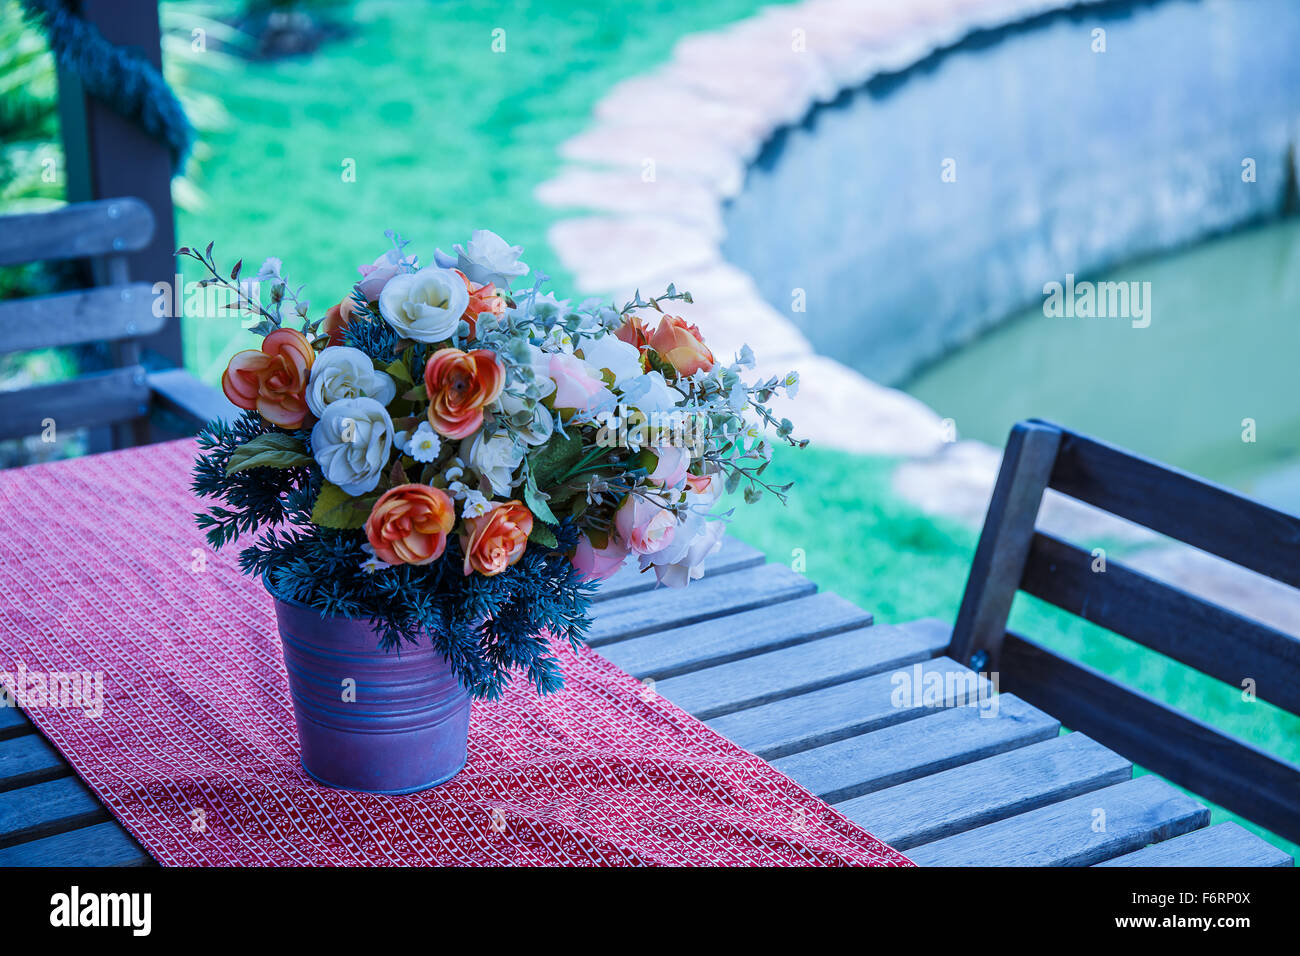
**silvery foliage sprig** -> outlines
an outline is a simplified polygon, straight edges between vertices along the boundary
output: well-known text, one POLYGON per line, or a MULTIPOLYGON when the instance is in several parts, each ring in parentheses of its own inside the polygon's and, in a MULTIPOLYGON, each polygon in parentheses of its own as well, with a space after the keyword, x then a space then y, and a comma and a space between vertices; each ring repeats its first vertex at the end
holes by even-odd
POLYGON ((264 337, 283 326, 282 310, 286 301, 291 304, 293 313, 303 320, 302 332, 310 337, 315 334, 321 320, 307 321, 309 302, 301 297, 304 285, 292 290, 281 273, 282 264, 280 259, 273 257, 266 259, 252 281, 252 288, 257 294, 257 298, 249 293, 250 282, 239 280, 243 265, 243 259, 238 260, 227 277, 217 266, 213 254, 214 243, 210 241, 203 252, 183 246, 176 251, 177 255, 195 259, 207 269, 209 276, 199 281, 200 288, 216 285, 234 292, 235 301, 225 304, 222 308, 238 310, 256 316, 259 320, 248 330, 264 337), (269 309, 261 303, 261 289, 264 284, 269 286, 269 309))

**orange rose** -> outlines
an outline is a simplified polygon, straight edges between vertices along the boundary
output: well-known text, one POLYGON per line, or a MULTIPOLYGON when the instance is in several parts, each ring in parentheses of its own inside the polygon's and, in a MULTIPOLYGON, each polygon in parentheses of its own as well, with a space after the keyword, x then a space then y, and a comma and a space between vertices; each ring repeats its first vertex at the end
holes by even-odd
POLYGON ((355 307, 353 300, 349 295, 336 305, 329 307, 319 327, 320 332, 329 335, 329 346, 341 346, 345 344, 343 334, 350 323, 355 307))
POLYGON ((222 388, 227 398, 239 408, 258 411, 264 419, 276 425, 291 429, 300 427, 309 411, 304 397, 315 352, 303 334, 295 330, 281 328, 266 336, 260 350, 244 350, 232 357, 222 378, 222 388))
POLYGON ((495 287, 491 282, 480 285, 474 283, 463 273, 458 270, 454 270, 464 282, 469 293, 469 303, 461 318, 469 324, 469 339, 476 337, 476 323, 478 316, 484 313, 490 313, 497 316, 503 315, 507 307, 503 298, 497 294, 495 287))
POLYGON ((500 395, 505 382, 505 368, 491 350, 475 350, 467 353, 459 349, 449 347, 437 351, 430 358, 426 366, 424 378, 429 399, 428 420, 435 431, 447 438, 460 439, 473 434, 483 423, 483 409, 500 395))
POLYGON ((463 570, 467 576, 474 570, 486 576, 496 575, 517 562, 523 556, 533 525, 533 515, 520 501, 494 502, 490 510, 481 516, 465 519, 469 534, 460 536, 465 557, 463 570))
POLYGON ((447 536, 454 523, 454 506, 450 497, 441 489, 419 484, 404 484, 393 488, 383 494, 375 504, 365 524, 367 538, 377 557, 390 564, 425 565, 443 555, 447 536))
POLYGON ((714 357, 703 341, 698 329, 680 317, 664 315, 658 326, 649 337, 648 344, 681 375, 688 376, 698 371, 711 369, 714 363, 714 357))
POLYGON ((640 349, 644 348, 648 342, 648 334, 640 317, 634 315, 626 319, 623 323, 614 333, 617 338, 640 349))

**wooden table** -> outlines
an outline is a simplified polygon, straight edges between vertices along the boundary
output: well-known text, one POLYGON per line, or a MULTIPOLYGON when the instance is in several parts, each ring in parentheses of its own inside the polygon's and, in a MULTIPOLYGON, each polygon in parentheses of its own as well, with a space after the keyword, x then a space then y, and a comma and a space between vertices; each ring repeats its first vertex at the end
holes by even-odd
MULTIPOLYGON (((607 582, 599 595, 590 643, 603 655, 731 740, 760 756, 921 865, 1288 866, 1289 855, 1231 822, 1210 827, 1208 808, 1155 776, 1132 777, 1132 763, 1080 733, 1062 733, 1059 721, 1009 694, 963 706, 896 705, 897 674, 938 675, 958 683, 976 679, 967 668, 944 656, 951 628, 937 619, 874 627, 871 615, 736 541, 728 540, 703 577, 684 592, 653 588, 654 578, 625 569, 607 582)), ((149 865, 152 861, 17 710, 0 708, 0 865, 149 865)))

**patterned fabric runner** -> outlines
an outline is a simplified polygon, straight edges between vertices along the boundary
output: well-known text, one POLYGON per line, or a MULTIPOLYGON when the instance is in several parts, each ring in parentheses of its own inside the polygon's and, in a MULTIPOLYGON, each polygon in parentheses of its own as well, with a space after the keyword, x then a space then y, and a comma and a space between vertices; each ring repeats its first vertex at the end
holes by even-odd
POLYGON ((910 865, 906 858, 848 821, 760 759, 734 746, 591 651, 562 650, 567 688, 541 700, 521 681, 498 703, 474 705, 467 767, 449 783, 420 794, 389 798, 319 787, 300 768, 291 706, 272 604, 259 582, 238 573, 236 547, 212 553, 191 518, 199 506, 188 490, 194 443, 183 441, 0 473, 0 668, 11 687, 24 674, 28 715, 125 826, 160 863, 181 865, 412 864, 835 864, 910 865), (102 676, 102 711, 97 716, 92 675, 80 699, 39 702, 37 678, 82 672, 102 676))

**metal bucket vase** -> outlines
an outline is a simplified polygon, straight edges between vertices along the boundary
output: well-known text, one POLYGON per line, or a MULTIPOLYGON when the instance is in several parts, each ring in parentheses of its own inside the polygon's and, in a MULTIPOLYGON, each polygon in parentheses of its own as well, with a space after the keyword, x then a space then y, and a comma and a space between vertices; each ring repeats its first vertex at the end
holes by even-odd
POLYGON ((273 594, 305 772, 321 783, 334 788, 385 794, 407 794, 427 789, 451 779, 465 764, 471 700, 440 653, 427 644, 382 651, 374 628, 367 621, 328 616, 300 603, 280 598, 273 594))

